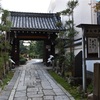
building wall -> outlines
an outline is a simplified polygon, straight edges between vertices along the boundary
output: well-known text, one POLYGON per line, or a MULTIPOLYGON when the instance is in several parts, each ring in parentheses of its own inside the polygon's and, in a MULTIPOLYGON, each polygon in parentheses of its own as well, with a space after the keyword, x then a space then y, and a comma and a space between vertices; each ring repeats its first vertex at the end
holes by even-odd
MULTIPOLYGON (((94 11, 93 5, 94 6, 96 2, 96 0, 78 0, 79 3, 77 7, 75 8, 74 13, 74 22, 76 26, 82 23, 83 24, 90 24, 97 23, 96 17, 96 13, 94 11)), ((48 12, 53 13, 59 12, 65 10, 67 8, 66 4, 67 6, 67 2, 70 0, 51 0, 50 7, 49 5, 48 12)), ((80 34, 79 34, 74 38, 78 38, 82 37, 82 30, 78 28, 76 28, 80 34)), ((66 21, 67 17, 65 16, 61 16, 61 19, 63 23, 66 21)))
MULTIPOLYGON (((97 15, 95 11, 94 13, 94 8, 93 8, 98 0, 78 0, 79 3, 77 7, 75 8, 74 13, 74 22, 75 26, 79 25, 80 24, 97 24, 97 15)), ((62 11, 66 9, 67 8, 66 4, 67 6, 67 2, 70 0, 51 0, 50 7, 49 5, 48 12, 50 13, 54 13, 62 11)), ((96 61, 87 61, 87 70, 92 71, 93 71, 93 66, 96 61)), ((82 29, 80 28, 75 27, 76 29, 79 33, 75 38, 75 39, 82 38, 82 29)), ((75 56, 77 54, 78 54, 79 51, 82 50, 82 45, 78 46, 77 45, 74 49, 75 56)), ((64 24, 67 19, 67 17, 65 16, 61 16, 61 19, 64 24)), ((69 50, 67 47, 67 51, 69 50)))

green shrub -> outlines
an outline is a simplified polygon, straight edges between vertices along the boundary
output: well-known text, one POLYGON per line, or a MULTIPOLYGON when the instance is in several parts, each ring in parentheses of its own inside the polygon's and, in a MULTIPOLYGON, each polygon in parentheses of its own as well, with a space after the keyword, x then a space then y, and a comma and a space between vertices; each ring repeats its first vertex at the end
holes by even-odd
POLYGON ((88 89, 87 87, 87 91, 90 93, 93 93, 93 83, 89 84, 88 89))
POLYGON ((35 55, 32 53, 30 53, 29 56, 30 58, 34 58, 35 55))
POLYGON ((5 78, 4 76, 0 85, 0 88, 4 89, 4 88, 12 78, 14 74, 14 72, 10 71, 6 74, 5 78))
POLYGON ((20 63, 21 65, 26 63, 27 60, 25 58, 21 58, 20 61, 20 63))

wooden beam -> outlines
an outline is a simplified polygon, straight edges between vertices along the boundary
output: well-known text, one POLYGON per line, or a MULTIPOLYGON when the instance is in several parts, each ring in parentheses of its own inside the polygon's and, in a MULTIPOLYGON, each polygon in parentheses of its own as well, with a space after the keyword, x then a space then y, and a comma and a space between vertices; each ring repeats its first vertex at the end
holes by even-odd
POLYGON ((47 39, 47 36, 18 36, 19 39, 47 39))

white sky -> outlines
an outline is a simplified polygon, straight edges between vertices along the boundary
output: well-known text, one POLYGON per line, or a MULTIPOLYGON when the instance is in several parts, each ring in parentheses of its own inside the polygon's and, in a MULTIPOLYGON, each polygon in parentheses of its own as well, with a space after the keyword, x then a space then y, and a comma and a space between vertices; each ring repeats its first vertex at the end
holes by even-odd
POLYGON ((38 12, 43 13, 47 12, 49 5, 51 0, 1 0, 1 5, 3 9, 6 9, 10 11, 15 11, 28 12, 38 12))

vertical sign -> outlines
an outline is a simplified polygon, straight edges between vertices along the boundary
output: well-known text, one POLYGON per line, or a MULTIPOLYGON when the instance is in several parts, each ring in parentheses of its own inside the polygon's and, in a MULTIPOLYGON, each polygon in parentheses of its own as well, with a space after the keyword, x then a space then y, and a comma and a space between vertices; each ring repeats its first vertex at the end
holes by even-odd
POLYGON ((98 39, 96 38, 88 38, 88 54, 98 53, 98 39))
POLYGON ((96 38, 90 38, 92 37, 88 38, 88 44, 87 49, 88 47, 87 51, 88 49, 88 55, 86 56, 91 57, 93 58, 94 57, 98 57, 98 39, 96 38))

